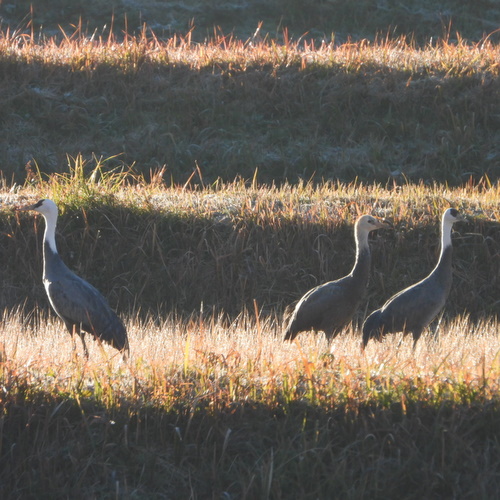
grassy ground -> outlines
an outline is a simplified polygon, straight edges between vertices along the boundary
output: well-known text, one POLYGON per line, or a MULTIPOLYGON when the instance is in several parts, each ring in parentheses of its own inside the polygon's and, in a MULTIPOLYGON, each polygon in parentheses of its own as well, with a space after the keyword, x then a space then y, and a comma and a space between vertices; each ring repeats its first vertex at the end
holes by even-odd
POLYGON ((279 189, 235 183, 202 188, 133 182, 124 175, 94 172, 89 179, 78 168, 70 175, 36 182, 17 193, 3 191, 1 219, 3 300, 18 296, 37 301, 34 312, 21 299, 7 309, 0 325, 1 358, 0 495, 4 498, 312 498, 330 498, 333 491, 343 498, 371 498, 494 497, 499 485, 498 386, 500 375, 498 340, 498 187, 483 185, 457 189, 409 185, 388 190, 378 186, 304 185, 279 189), (359 318, 403 286, 421 278, 434 265, 438 248, 438 219, 444 208, 452 204, 470 218, 454 233, 454 287, 436 337, 427 331, 413 353, 412 340, 390 335, 383 343, 371 342, 362 355, 358 329, 350 329, 328 346, 323 335, 302 334, 296 343, 282 343, 282 310, 312 285, 348 272, 353 260, 352 223, 359 212, 370 212, 393 219, 396 231, 377 235, 371 242, 374 253, 373 279, 359 318), (132 354, 125 364, 113 350, 90 341, 90 360, 84 361, 79 343, 75 353, 61 322, 49 313, 40 278, 42 221, 12 208, 46 195, 56 199, 63 210, 57 236, 63 256, 70 266, 104 291, 127 322, 132 354))
POLYGON ((366 308, 377 308, 390 295, 425 276, 435 264, 439 250, 439 219, 448 206, 456 206, 468 219, 455 227, 454 244, 455 281, 446 312, 452 316, 467 313, 474 319, 497 316, 500 287, 498 186, 482 185, 450 190, 439 184, 431 188, 421 185, 387 188, 357 184, 287 185, 281 189, 238 182, 198 188, 194 186, 165 187, 161 182, 155 185, 118 173, 101 176, 98 169, 85 176, 81 161, 72 174, 38 182, 16 194, 6 193, 1 197, 5 207, 0 213, 0 256, 9 265, 2 270, 3 285, 0 295, 0 306, 13 309, 48 308, 41 282, 41 241, 45 221, 30 214, 14 212, 15 207, 46 197, 54 199, 61 207, 58 241, 60 251, 68 265, 104 292, 114 306, 133 315, 168 314, 174 311, 184 316, 200 310, 236 317, 243 310, 253 309, 254 300, 265 313, 281 312, 314 285, 348 274, 354 262, 353 222, 359 214, 368 213, 389 218, 395 225, 395 231, 378 231, 372 238, 373 270, 366 308))
POLYGON ((283 344, 277 319, 243 315, 230 325, 215 318, 182 322, 172 317, 160 323, 128 321, 132 357, 125 365, 110 351, 90 342, 90 361, 83 361, 79 344, 74 355, 69 338, 58 323, 40 321, 42 327, 27 332, 14 313, 0 325, 0 339, 3 344, 0 492, 3 498, 110 498, 332 498, 332 493, 341 498, 495 498, 500 486, 498 471, 500 464, 498 383, 500 379, 498 323, 483 323, 474 327, 464 319, 442 326, 438 340, 425 336, 413 354, 411 340, 392 335, 381 344, 371 343, 362 355, 358 334, 349 331, 328 346, 323 336, 302 335, 294 344, 283 344))
POLYGON ((207 43, 195 43, 190 35, 160 40, 148 30, 127 36, 124 44, 113 36, 91 35, 79 26, 69 28, 66 36, 48 38, 6 30, 0 36, 0 105, 3 115, 0 142, 0 169, 7 180, 22 183, 26 177, 25 166, 29 161, 48 173, 68 171, 67 155, 114 159, 108 163, 134 169, 145 174, 165 168, 165 179, 182 184, 198 169, 209 184, 219 178, 229 182, 238 176, 250 179, 258 170, 260 182, 276 182, 331 179, 394 182, 439 180, 456 186, 487 175, 494 183, 500 174, 498 123, 499 111, 498 46, 489 38, 472 43, 462 38, 446 38, 418 45, 410 38, 380 37, 372 41, 344 42, 306 40, 289 34, 278 41, 262 36, 252 40, 233 38, 216 32, 207 43))
POLYGON ((0 69, 0 274, 0 473, 0 498, 284 498, 495 498, 500 490, 498 313, 500 290, 499 174, 498 121, 500 114, 497 34, 499 7, 493 2, 360 2, 101 2, 37 2, 1 2, 0 69), (52 197, 61 208, 57 239, 61 254, 70 267, 101 289, 128 325, 132 354, 127 362, 89 340, 90 358, 85 360, 49 309, 40 278, 43 220, 14 208, 42 197, 52 197), (313 285, 347 274, 353 262, 352 224, 361 212, 391 218, 396 229, 372 235, 373 269, 369 292, 352 328, 328 346, 323 336, 303 334, 292 344, 281 341, 284 310, 313 285), (456 206, 468 219, 454 228, 454 286, 435 336, 427 331, 413 353, 411 340, 394 335, 361 351, 357 323, 390 295, 426 275, 435 263, 439 247, 439 217, 447 206, 456 206))

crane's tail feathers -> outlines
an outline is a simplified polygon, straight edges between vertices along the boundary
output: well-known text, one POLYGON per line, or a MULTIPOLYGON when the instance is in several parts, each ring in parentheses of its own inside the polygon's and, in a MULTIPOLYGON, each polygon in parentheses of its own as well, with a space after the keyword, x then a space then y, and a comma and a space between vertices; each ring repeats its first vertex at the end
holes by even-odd
POLYGON ((124 326, 121 323, 113 329, 112 334, 107 340, 111 346, 122 352, 129 351, 129 346, 127 334, 124 326))
POLYGON ((299 333, 289 328, 287 328, 287 330, 285 332, 284 340, 289 341, 293 341, 297 335, 299 333))
POLYGON ((371 338, 381 341, 382 336, 382 331, 383 323, 382 325, 381 311, 377 310, 372 312, 365 321, 362 328, 363 339, 362 340, 362 348, 364 349, 371 338))
POLYGON ((120 319, 113 313, 106 325, 102 325, 98 328, 93 325, 87 325, 86 330, 96 338, 107 343, 116 349, 122 352, 129 349, 127 333, 124 325, 120 319))

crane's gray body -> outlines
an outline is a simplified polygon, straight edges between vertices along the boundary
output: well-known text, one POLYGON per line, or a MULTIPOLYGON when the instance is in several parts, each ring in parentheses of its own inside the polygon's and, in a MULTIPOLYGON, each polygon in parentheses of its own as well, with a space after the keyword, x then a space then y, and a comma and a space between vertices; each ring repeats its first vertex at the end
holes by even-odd
POLYGON ((343 278, 320 285, 308 291, 298 302, 292 314, 285 332, 285 340, 293 340, 300 332, 308 330, 324 331, 328 339, 335 338, 351 321, 365 294, 369 279, 371 264, 371 255, 367 237, 371 231, 381 228, 389 228, 391 224, 365 214, 359 218, 355 225, 356 257, 354 266, 349 274, 343 278))
POLYGON ((129 347, 126 330, 122 322, 108 304, 105 298, 94 287, 71 271, 64 263, 58 253, 55 241, 55 231, 58 214, 58 208, 52 200, 44 199, 31 206, 24 208, 24 210, 36 210, 44 216, 46 225, 44 234, 43 253, 43 282, 51 305, 56 313, 64 322, 71 335, 76 333, 80 336, 86 357, 88 353, 84 338, 84 332, 90 333, 94 338, 108 343, 120 351, 128 351, 129 347))
POLYGON ((452 285, 452 248, 450 247, 445 250, 441 265, 431 274, 426 278, 418 283, 399 292, 390 299, 379 309, 370 314, 363 326, 363 336, 364 346, 372 337, 380 340, 386 334, 398 332, 411 333, 415 343, 419 339, 423 331, 444 307, 452 285))
POLYGON ((58 254, 53 252, 47 243, 44 243, 44 270, 43 281, 50 302, 55 312, 63 320, 71 335, 75 330, 84 340, 80 329, 91 334, 97 339, 108 343, 120 351, 128 346, 126 330, 122 323, 100 292, 87 282, 78 276, 65 265, 58 254))
POLYGON ((385 334, 400 332, 407 334, 412 333, 415 346, 423 331, 433 320, 444 307, 452 285, 452 257, 453 249, 451 241, 451 229, 454 222, 462 219, 455 209, 448 209, 443 216, 441 240, 441 252, 438 262, 432 272, 425 278, 419 282, 402 290, 389 299, 380 309, 374 311, 368 316, 363 325, 363 349, 371 338, 381 340, 385 334))
POLYGON ((327 338, 335 338, 352 319, 360 303, 366 292, 371 260, 369 250, 365 250, 358 257, 358 264, 352 273, 338 280, 327 282, 308 291, 300 300, 294 310, 285 335, 285 340, 293 340, 298 333, 305 330, 324 331, 327 338))

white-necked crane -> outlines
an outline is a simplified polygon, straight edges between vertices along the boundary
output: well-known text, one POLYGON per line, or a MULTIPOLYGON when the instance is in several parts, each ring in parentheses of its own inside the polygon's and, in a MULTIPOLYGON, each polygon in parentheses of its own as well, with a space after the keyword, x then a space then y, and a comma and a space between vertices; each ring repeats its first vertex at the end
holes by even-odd
POLYGON ((34 204, 19 209, 22 210, 32 210, 41 213, 45 220, 45 229, 43 243, 43 282, 51 305, 58 316, 62 319, 71 335, 78 334, 82 342, 85 355, 88 358, 88 351, 84 337, 84 332, 88 332, 100 341, 104 341, 120 351, 124 356, 128 354, 129 348, 127 333, 123 323, 113 310, 109 306, 107 301, 97 289, 71 271, 61 259, 56 247, 55 234, 58 215, 57 205, 51 199, 43 199, 34 204))
POLYGON ((357 220, 354 227, 356 250, 356 256, 355 263, 350 273, 346 276, 337 280, 328 282, 309 290, 298 302, 292 314, 285 332, 285 340, 293 340, 300 332, 309 330, 324 331, 329 340, 336 337, 352 319, 365 294, 369 279, 371 264, 371 254, 368 239, 369 233, 377 229, 393 227, 390 223, 369 215, 362 215, 357 220))
POLYGON ((362 348, 364 349, 371 338, 382 340, 383 336, 390 333, 402 332, 405 334, 412 333, 414 341, 414 348, 423 331, 444 307, 452 285, 452 242, 451 233, 453 224, 464 219, 455 208, 448 208, 442 216, 441 229, 441 248, 439 260, 433 270, 426 278, 394 295, 379 309, 371 313, 366 319, 363 325, 363 333, 362 348))

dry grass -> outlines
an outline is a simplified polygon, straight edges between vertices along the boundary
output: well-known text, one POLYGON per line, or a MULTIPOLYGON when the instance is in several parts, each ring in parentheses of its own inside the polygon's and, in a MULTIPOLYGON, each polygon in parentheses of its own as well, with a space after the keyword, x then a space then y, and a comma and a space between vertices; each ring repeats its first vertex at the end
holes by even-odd
POLYGON ((257 325, 254 316, 245 313, 231 323, 211 316, 208 321, 197 315, 183 321, 173 317, 165 320, 129 321, 128 328, 131 350, 130 359, 126 362, 111 348, 89 340, 90 359, 85 361, 78 338, 75 350, 69 336, 59 320, 38 319, 39 328, 31 330, 19 323, 16 315, 7 316, 2 325, 3 362, 8 369, 24 376, 36 384, 46 380, 40 387, 50 392, 74 393, 82 390, 82 379, 90 382, 87 395, 100 399, 94 392, 92 381, 112 378, 105 389, 115 396, 108 400, 114 403, 121 398, 132 403, 145 391, 155 395, 149 402, 167 408, 173 403, 170 390, 192 395, 196 401, 206 389, 205 384, 221 388, 221 394, 206 393, 208 400, 215 396, 221 406, 239 404, 258 394, 263 403, 276 402, 276 397, 285 392, 283 385, 286 378, 290 392, 284 400, 295 401, 303 398, 310 403, 322 405, 335 404, 336 394, 343 393, 347 385, 359 404, 377 398, 378 391, 390 391, 417 379, 427 389, 449 383, 451 388, 456 384, 466 383, 472 389, 484 389, 491 398, 496 394, 500 377, 500 347, 498 343, 498 324, 494 322, 471 323, 467 318, 459 318, 450 324, 442 323, 436 333, 428 331, 413 353, 413 339, 391 334, 381 342, 371 341, 363 354, 359 332, 351 329, 329 344, 323 335, 301 334, 297 342, 283 342, 280 321, 273 317, 260 318, 257 325), (308 401, 311 395, 300 382, 308 378, 316 383, 314 401, 308 401), (178 378, 181 386, 186 385, 185 392, 168 379, 178 378), (198 380, 192 384, 188 381, 193 377, 198 380))
POLYGON ((89 341, 90 360, 84 361, 79 344, 76 357, 61 324, 41 320, 39 330, 27 332, 13 313, 1 325, 3 406, 2 433, 3 450, 2 487, 3 498, 28 497, 43 489, 43 499, 73 495, 78 497, 161 498, 256 498, 325 497, 336 491, 346 498, 375 497, 383 492, 385 498, 489 496, 498 488, 497 468, 500 461, 497 426, 500 370, 497 323, 471 324, 465 319, 441 327, 438 341, 426 334, 413 354, 411 340, 392 336, 382 343, 372 343, 362 355, 358 333, 348 332, 328 346, 323 336, 301 335, 297 342, 284 344, 275 319, 243 315, 231 325, 215 318, 182 322, 173 317, 161 322, 128 322, 132 357, 124 364, 111 351, 89 341))
POLYGON ((192 70, 217 69, 228 75, 257 67, 271 68, 272 72, 287 68, 297 68, 304 71, 311 65, 326 70, 333 68, 344 73, 358 73, 362 65, 365 71, 376 68, 415 75, 434 74, 446 77, 482 75, 486 73, 493 76, 499 72, 497 63, 499 47, 487 39, 475 43, 461 39, 453 41, 441 39, 420 48, 404 37, 396 39, 388 38, 337 45, 333 42, 323 42, 318 46, 314 40, 293 40, 285 38, 283 43, 264 40, 247 41, 215 34, 214 38, 204 43, 193 43, 190 37, 174 36, 166 40, 159 39, 145 29, 136 36, 126 36, 125 41, 120 44, 112 34, 107 38, 88 37, 78 29, 60 40, 54 37, 40 41, 33 37, 10 31, 2 33, 0 40, 2 59, 20 63, 39 63, 50 66, 63 66, 75 72, 87 72, 90 76, 97 68, 110 66, 120 70, 125 75, 139 71, 143 65, 154 67, 168 66, 175 67, 184 66, 192 70))
POLYGON ((126 165, 145 175, 164 167, 166 181, 184 184, 196 170, 202 172, 205 182, 232 181, 238 176, 249 179, 257 170, 259 182, 295 183, 298 179, 397 182, 432 179, 456 185, 487 175, 493 182, 499 177, 498 154, 498 46, 488 38, 476 43, 446 39, 419 46, 406 37, 340 44, 286 37, 280 42, 268 39, 242 40, 217 34, 206 43, 194 43, 189 35, 161 40, 147 30, 118 42, 114 37, 87 36, 79 29, 63 38, 39 38, 14 32, 0 34, 0 66, 8 77, 0 83, 1 105, 10 122, 3 140, 0 168, 8 182, 22 183, 25 177, 24 167, 29 160, 48 173, 68 171, 66 155, 114 159, 109 165, 126 165))
POLYGON ((14 207, 45 197, 53 198, 61 208, 58 232, 59 251, 69 266, 104 292, 114 307, 129 314, 166 316, 173 311, 185 316, 204 307, 207 314, 226 314, 233 319, 256 302, 265 314, 280 313, 309 289, 318 284, 348 274, 354 260, 353 222, 359 214, 368 213, 389 218, 395 224, 395 231, 380 231, 372 238, 373 272, 366 307, 359 315, 380 306, 387 297, 424 277, 435 264, 439 249, 439 220, 444 209, 452 205, 465 214, 467 221, 457 225, 454 237, 454 285, 447 308, 450 317, 468 314, 475 320, 498 315, 499 230, 498 185, 491 185, 486 177, 481 184, 452 189, 438 184, 431 186, 409 184, 386 188, 376 185, 334 183, 263 186, 255 182, 216 183, 199 188, 199 184, 166 187, 160 177, 152 184, 137 176, 98 168, 87 170, 79 158, 72 173, 35 181, 32 186, 15 193, 5 191, 0 195, 4 210, 0 212, 0 253, 9 265, 3 272, 4 287, 0 292, 1 307, 33 309, 49 307, 40 281, 43 220, 32 215, 15 213, 14 207))

